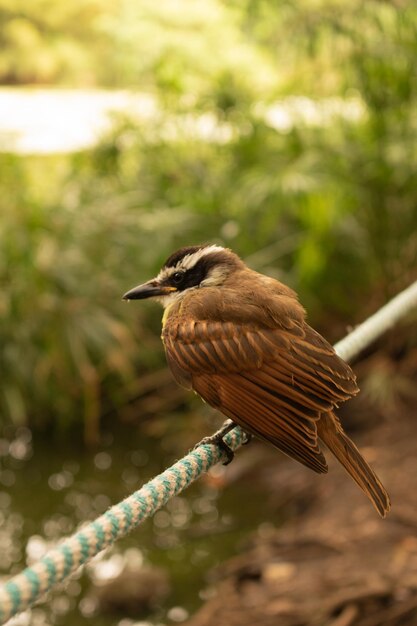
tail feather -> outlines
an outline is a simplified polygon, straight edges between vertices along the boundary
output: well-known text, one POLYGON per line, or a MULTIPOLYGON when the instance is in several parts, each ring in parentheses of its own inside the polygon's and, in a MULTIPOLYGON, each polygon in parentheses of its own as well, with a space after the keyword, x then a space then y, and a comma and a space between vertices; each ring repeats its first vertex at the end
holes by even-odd
POLYGON ((371 501, 381 517, 385 517, 389 511, 391 506, 389 495, 375 473, 363 457, 353 442, 345 433, 337 417, 331 413, 323 413, 317 425, 318 429, 318 434, 320 438, 339 461, 357 484, 361 488, 371 501))

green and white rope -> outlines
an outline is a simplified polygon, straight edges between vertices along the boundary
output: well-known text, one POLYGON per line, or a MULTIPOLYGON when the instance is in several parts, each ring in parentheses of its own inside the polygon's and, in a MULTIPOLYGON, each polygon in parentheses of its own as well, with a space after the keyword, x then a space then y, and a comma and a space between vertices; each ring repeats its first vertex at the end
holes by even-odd
MULTIPOLYGON (((48 552, 45 556, 0 587, 0 624, 4 622, 17 613, 27 608, 53 587, 67 578, 81 566, 89 561, 102 550, 110 546, 118 539, 126 535, 153 514, 174 496, 178 494, 192 483, 203 473, 220 461, 225 460, 224 453, 219 447, 210 444, 200 446, 121 502, 113 506, 101 516, 48 552)), ((236 450, 246 439, 240 428, 235 428, 223 438, 232 450, 236 450)))
MULTIPOLYGON (((58 545, 32 566, 28 567, 0 587, 0 624, 4 623, 14 615, 28 608, 55 586, 65 580, 81 566, 135 528, 159 509, 170 499, 182 491, 204 473, 220 461, 225 461, 224 452, 214 444, 206 444, 198 447, 161 474, 150 481, 126 499, 110 508, 107 512, 58 545)), ((339 355, 346 360, 350 360, 384 332, 417 306, 417 282, 415 282, 335 346, 339 355)), ((223 438, 232 450, 238 449, 246 439, 240 427, 236 427, 223 438)))
POLYGON ((417 308, 417 280, 396 296, 378 311, 360 325, 334 346, 337 353, 347 361, 350 361, 358 356, 362 350, 371 344, 379 337, 408 315, 412 311, 417 308))

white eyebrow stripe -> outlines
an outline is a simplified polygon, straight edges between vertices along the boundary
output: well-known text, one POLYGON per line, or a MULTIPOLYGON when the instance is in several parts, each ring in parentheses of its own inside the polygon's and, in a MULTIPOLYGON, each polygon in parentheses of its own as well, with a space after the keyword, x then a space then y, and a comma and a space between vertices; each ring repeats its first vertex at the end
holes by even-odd
POLYGON ((161 281, 167 278, 177 271, 177 267, 175 266, 176 267, 165 268, 161 269, 156 278, 157 281, 161 281))
POLYGON ((190 269, 196 265, 200 259, 212 253, 218 252, 223 250, 223 248, 216 245, 212 245, 201 249, 191 254, 185 256, 177 265, 175 269, 179 269, 180 268, 186 270, 190 269))
POLYGON ((184 256, 175 266, 161 269, 157 277, 157 280, 163 280, 169 278, 173 274, 178 271, 186 271, 192 269, 198 262, 203 257, 216 252, 223 251, 224 249, 223 247, 216 245, 212 245, 201 249, 191 254, 184 256))

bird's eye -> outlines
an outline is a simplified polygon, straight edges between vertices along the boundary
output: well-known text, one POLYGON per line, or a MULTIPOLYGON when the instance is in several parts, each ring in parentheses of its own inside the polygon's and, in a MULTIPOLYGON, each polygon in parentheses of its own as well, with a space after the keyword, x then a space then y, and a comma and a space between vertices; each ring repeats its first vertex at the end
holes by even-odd
POLYGON ((172 280, 175 285, 180 285, 184 277, 184 273, 182 272, 175 272, 172 276, 172 280))

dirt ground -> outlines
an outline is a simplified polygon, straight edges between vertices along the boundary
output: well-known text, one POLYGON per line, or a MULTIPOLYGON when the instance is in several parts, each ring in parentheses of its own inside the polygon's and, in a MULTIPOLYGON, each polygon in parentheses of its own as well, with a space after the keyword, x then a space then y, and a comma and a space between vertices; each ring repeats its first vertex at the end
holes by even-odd
POLYGON ((409 409, 408 414, 382 421, 370 431, 352 435, 367 459, 371 462, 391 495, 392 511, 385 520, 381 520, 367 499, 328 453, 329 474, 321 477, 298 465, 295 472, 294 461, 282 459, 278 462, 265 461, 258 477, 268 489, 269 497, 276 499, 277 510, 286 505, 290 512, 286 522, 280 529, 265 523, 239 555, 223 565, 219 571, 212 573, 212 596, 198 612, 187 622, 187 626, 386 626, 417 624, 417 413, 409 409))

